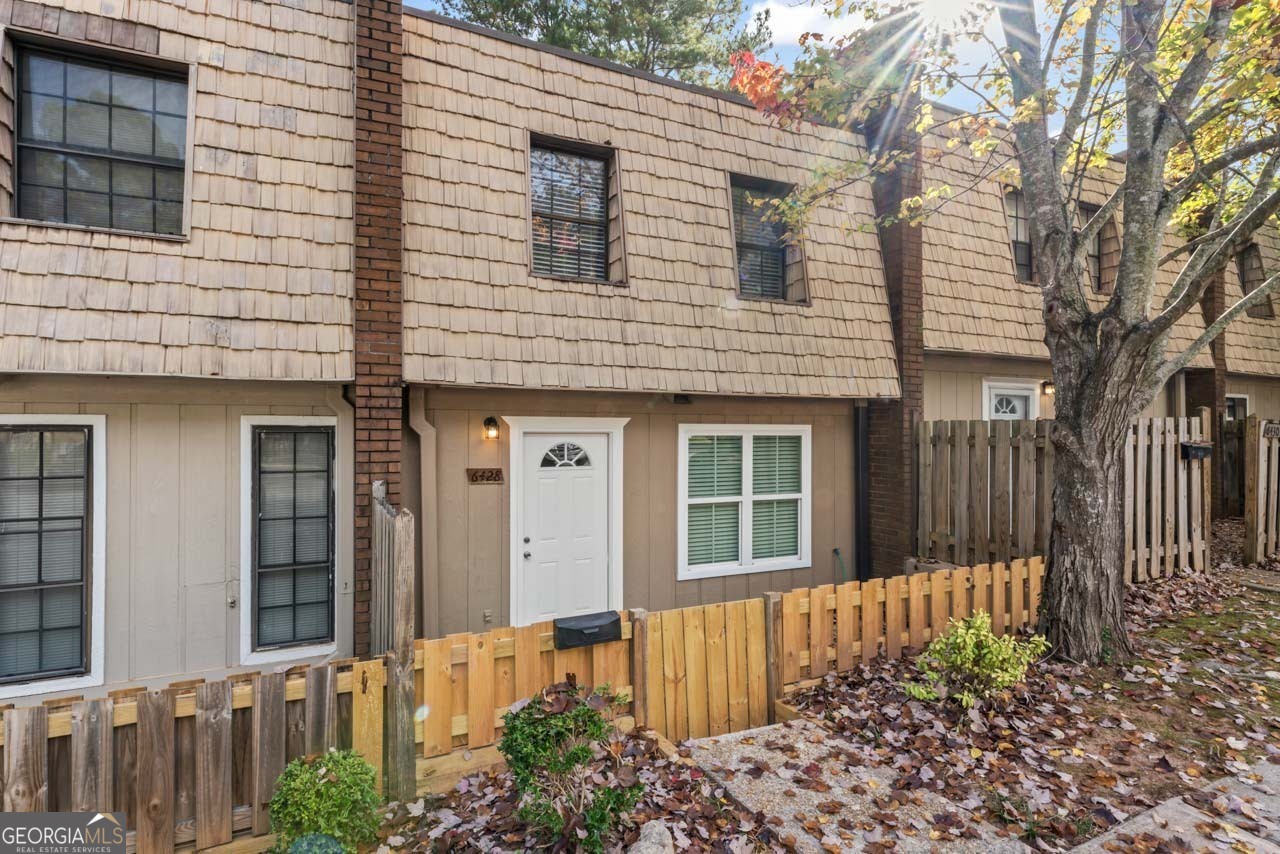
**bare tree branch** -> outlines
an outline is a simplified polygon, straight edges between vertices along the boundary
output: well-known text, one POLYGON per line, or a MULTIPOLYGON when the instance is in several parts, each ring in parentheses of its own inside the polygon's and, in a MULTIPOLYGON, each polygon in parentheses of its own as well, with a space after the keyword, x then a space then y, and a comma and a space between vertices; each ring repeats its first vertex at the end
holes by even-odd
POLYGON ((1171 291, 1167 306, 1147 327, 1152 336, 1162 334, 1199 302, 1207 286, 1209 278, 1225 263, 1228 254, 1245 238, 1252 234, 1272 215, 1280 208, 1280 188, 1263 197, 1248 211, 1236 217, 1230 224, 1228 233, 1215 243, 1207 244, 1195 250, 1181 272, 1171 291))
MULTIPOLYGON (((1083 35, 1083 51, 1079 81, 1072 103, 1067 112, 1059 137, 1055 155, 1058 162, 1063 162, 1085 117, 1093 92, 1098 33, 1105 3, 1100 0, 1096 0, 1090 11, 1083 35)), ((1060 14, 1059 28, 1071 9, 1067 5, 1060 14)), ((1052 44, 1047 54, 1046 63, 1054 57, 1052 44)), ((1048 78, 1047 71, 1042 73, 1043 79, 1048 78)))
POLYGON ((1191 191, 1227 168, 1257 155, 1280 147, 1280 131, 1271 135, 1252 139, 1218 156, 1204 161, 1188 175, 1168 190, 1165 203, 1175 208, 1191 191))
POLYGON ((1180 354, 1165 361, 1157 373, 1159 385, 1163 385, 1166 381, 1180 370, 1186 367, 1195 356, 1217 337, 1224 332, 1228 325, 1249 308, 1258 304, 1280 285, 1280 273, 1272 276, 1228 309, 1212 323, 1208 325, 1199 337, 1180 354))

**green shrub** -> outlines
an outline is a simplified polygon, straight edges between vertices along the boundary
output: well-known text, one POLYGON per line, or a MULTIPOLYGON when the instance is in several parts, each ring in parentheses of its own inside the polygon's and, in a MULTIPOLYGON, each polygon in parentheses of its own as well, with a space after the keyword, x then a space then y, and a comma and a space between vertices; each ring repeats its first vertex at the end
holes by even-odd
POLYGON ((916 661, 916 666, 921 678, 919 682, 906 682, 903 686, 908 695, 916 699, 933 701, 951 699, 967 709, 997 693, 1022 681, 1030 664, 1046 652, 1049 644, 1039 635, 1023 641, 1011 636, 997 636, 992 632, 990 617, 983 611, 978 611, 962 621, 952 620, 946 632, 933 640, 916 661))
POLYGON ((313 833, 296 838, 288 849, 288 854, 345 854, 346 850, 342 844, 332 837, 323 834, 313 833))
MULTIPOLYGON (((294 842, 310 836, 325 835, 334 839, 342 851, 354 852, 359 844, 372 841, 379 825, 378 807, 379 801, 375 786, 375 769, 358 754, 351 751, 334 751, 324 754, 296 759, 288 765, 278 780, 275 793, 270 803, 271 828, 277 835, 279 850, 287 851, 294 842)), ((308 848, 307 851, 321 851, 326 849, 308 848)))
POLYGON ((604 687, 587 696, 572 680, 549 687, 524 704, 516 704, 504 717, 505 728, 499 746, 521 796, 520 816, 526 823, 543 833, 590 851, 603 851, 604 839, 620 817, 633 808, 642 790, 633 766, 622 764, 608 743, 615 731, 609 715, 620 705, 619 698, 604 687))

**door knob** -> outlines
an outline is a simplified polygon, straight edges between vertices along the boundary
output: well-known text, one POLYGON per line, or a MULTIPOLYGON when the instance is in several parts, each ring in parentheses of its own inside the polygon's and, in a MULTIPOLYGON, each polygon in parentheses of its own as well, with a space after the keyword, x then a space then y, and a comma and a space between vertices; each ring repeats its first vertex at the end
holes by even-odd
POLYGON ((531 557, 531 553, 530 551, 526 551, 522 554, 525 559, 529 559, 531 557))
POLYGON ((523 541, 525 544, 529 544, 531 540, 529 536, 524 536, 523 541))

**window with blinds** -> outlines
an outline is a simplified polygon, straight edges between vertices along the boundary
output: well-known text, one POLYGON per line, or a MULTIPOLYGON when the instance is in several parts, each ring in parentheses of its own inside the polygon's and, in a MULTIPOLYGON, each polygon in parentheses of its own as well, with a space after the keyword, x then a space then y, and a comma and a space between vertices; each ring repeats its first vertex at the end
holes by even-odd
POLYGON ((553 148, 534 143, 530 151, 532 237, 532 271, 537 275, 606 281, 609 277, 610 229, 609 195, 610 158, 553 148))
POLYGON ((0 427, 0 682, 76 674, 87 672, 88 598, 90 430, 88 426, 0 427))
POLYGON ((186 77, 162 74, 150 69, 105 62, 43 50, 19 48, 17 58, 18 100, 18 216, 28 219, 160 234, 182 234, 188 95, 186 77))
POLYGON ((681 579, 747 572, 765 571, 808 565, 809 427, 681 425, 681 579))
MULTIPOLYGON (((1263 284, 1267 279, 1260 248, 1255 244, 1251 243, 1236 255, 1237 273, 1244 295, 1249 294, 1263 284)), ((1270 296, 1263 298, 1261 302, 1246 309, 1246 314, 1250 317, 1260 319, 1273 319, 1275 315, 1270 296)))
POLYGON ((787 191, 782 188, 770 188, 732 175, 731 190, 739 291, 743 296, 772 299, 787 299, 787 250, 784 225, 768 217, 773 208, 772 201, 786 197, 787 191))
POLYGON ((1034 282, 1035 270, 1033 257, 1030 220, 1023 193, 1017 190, 1006 192, 1005 201, 1016 278, 1020 281, 1034 282))
POLYGON ((333 637, 334 510, 333 501, 333 428, 260 426, 254 428, 254 604, 254 649, 330 641, 333 637))

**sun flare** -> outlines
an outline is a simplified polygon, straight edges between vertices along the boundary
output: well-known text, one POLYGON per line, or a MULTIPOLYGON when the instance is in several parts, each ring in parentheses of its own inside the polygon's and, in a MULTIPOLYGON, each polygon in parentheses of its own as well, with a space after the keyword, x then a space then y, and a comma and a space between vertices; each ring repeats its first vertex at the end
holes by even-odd
POLYGON ((916 5, 922 28, 935 33, 943 34, 951 32, 961 26, 967 17, 975 11, 977 6, 976 0, 918 0, 916 5))

